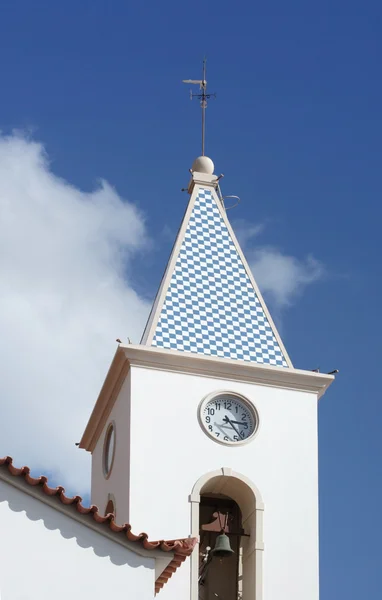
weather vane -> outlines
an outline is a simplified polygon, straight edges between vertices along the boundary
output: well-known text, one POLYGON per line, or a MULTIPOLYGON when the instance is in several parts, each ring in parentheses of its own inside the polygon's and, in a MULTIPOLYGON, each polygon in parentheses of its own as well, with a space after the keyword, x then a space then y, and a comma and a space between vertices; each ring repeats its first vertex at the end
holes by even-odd
POLYGON ((194 80, 190 79, 186 80, 183 80, 183 83, 194 84, 200 86, 200 92, 195 94, 190 91, 191 101, 195 96, 200 100, 200 104, 202 109, 202 156, 206 155, 205 154, 205 110, 207 106, 207 101, 212 97, 216 97, 215 93, 211 94, 207 93, 206 67, 206 58, 203 59, 203 76, 202 80, 194 80))

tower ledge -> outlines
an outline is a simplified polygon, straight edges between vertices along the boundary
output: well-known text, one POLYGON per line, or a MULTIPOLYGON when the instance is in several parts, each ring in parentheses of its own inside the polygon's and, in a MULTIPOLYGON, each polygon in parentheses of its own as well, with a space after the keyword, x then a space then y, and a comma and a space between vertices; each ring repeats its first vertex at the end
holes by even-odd
POLYGON ((80 447, 92 452, 110 414, 112 408, 131 365, 150 369, 201 375, 221 379, 253 383, 273 387, 312 393, 316 395, 318 399, 324 394, 335 378, 331 375, 295 369, 288 369, 262 364, 251 363, 223 358, 207 356, 152 347, 119 344, 102 388, 80 443, 80 447))
POLYGON ((194 188, 197 184, 201 185, 205 187, 211 187, 216 188, 218 183, 218 176, 211 174, 201 173, 203 172, 192 171, 192 175, 188 185, 188 190, 189 194, 192 194, 194 188))

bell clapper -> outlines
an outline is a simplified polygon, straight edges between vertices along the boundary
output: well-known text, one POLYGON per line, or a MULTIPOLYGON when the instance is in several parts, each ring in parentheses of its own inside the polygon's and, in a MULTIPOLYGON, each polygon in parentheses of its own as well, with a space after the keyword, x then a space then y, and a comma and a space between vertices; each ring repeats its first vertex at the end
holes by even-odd
POLYGON ((207 545, 205 553, 201 553, 202 559, 203 557, 203 562, 206 563, 208 561, 210 552, 212 547, 208 546, 207 545))

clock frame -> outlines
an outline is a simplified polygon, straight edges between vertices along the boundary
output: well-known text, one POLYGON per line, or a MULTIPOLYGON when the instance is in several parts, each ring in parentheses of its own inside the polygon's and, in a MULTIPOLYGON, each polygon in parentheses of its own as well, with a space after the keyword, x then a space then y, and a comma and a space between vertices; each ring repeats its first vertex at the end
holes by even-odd
POLYGON ((258 430, 259 422, 258 412, 252 402, 247 398, 235 392, 227 391, 220 391, 209 394, 201 401, 198 407, 198 418, 200 426, 206 435, 211 439, 220 444, 234 447, 242 445, 252 441, 258 430))

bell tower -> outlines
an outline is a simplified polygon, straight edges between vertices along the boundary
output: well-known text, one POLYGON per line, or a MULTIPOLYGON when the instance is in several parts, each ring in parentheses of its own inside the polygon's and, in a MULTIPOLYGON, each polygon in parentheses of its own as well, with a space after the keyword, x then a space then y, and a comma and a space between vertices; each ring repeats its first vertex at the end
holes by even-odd
MULTIPOLYGON (((136 531, 148 527, 151 536, 158 538, 198 537, 200 546, 161 594, 171 600, 319 600, 318 561, 318 475, 317 402, 332 382, 333 376, 294 368, 229 222, 212 160, 203 155, 194 161, 188 186, 189 202, 140 344, 119 345, 79 446, 92 453, 91 501, 103 511, 114 513, 117 524, 132 523, 136 531)), ((206 77, 202 77, 200 98, 205 102, 206 77)))
POLYGON ((163 592, 163 598, 201 600, 277 600, 281 597, 296 600, 318 600, 318 504, 317 401, 333 381, 333 376, 294 369, 228 220, 211 159, 201 156, 194 163, 188 188, 190 200, 140 345, 119 345, 80 445, 92 453, 92 502, 105 511, 114 511, 117 523, 132 522, 137 529, 148 527, 155 538, 195 536, 201 540, 189 563, 163 592))

